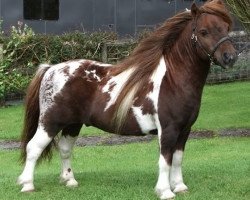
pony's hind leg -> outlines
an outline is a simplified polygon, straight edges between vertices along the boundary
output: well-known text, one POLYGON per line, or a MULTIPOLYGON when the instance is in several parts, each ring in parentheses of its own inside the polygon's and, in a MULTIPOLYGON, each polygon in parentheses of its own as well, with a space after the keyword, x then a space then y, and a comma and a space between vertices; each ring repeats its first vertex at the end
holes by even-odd
POLYGON ((36 163, 43 151, 48 145, 52 140, 53 138, 50 137, 42 125, 38 125, 37 131, 36 132, 34 136, 28 143, 26 147, 26 160, 24 169, 22 173, 19 177, 17 181, 18 184, 23 186, 21 192, 27 192, 35 190, 33 182, 34 170, 36 163))
POLYGON ((71 165, 71 158, 72 150, 78 135, 82 126, 82 124, 72 124, 74 125, 70 125, 63 129, 61 137, 58 144, 61 159, 62 163, 62 169, 60 177, 60 182, 66 184, 66 186, 70 187, 74 187, 78 186, 78 182, 75 180, 73 172, 71 165))

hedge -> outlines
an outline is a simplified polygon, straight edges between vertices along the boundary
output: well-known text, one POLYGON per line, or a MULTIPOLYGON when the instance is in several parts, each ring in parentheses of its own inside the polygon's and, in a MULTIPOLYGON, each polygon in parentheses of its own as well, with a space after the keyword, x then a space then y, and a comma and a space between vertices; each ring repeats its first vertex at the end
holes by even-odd
MULTIPOLYGON (((149 32, 144 32, 140 35, 138 40, 133 39, 125 42, 117 42, 117 35, 112 32, 93 32, 95 33, 77 32, 67 33, 60 35, 46 35, 36 34, 27 26, 19 23, 17 27, 12 27, 10 35, 6 38, 0 29, 0 41, 3 45, 3 57, 0 64, 0 103, 4 104, 5 99, 12 95, 23 96, 28 85, 37 67, 41 63, 45 63, 54 64, 69 60, 82 58, 100 61, 104 60, 109 63, 116 62, 129 55, 140 39, 144 38, 149 32), (106 49, 106 58, 103 60, 103 49, 106 49)), ((219 67, 212 67, 211 72, 208 78, 208 82, 211 83, 229 81, 241 79, 245 79, 249 80, 250 72, 249 49, 248 49, 235 67, 231 70, 224 71, 219 67)), ((236 36, 237 40, 236 42, 249 41, 249 36, 240 37, 236 36)))
POLYGON ((78 32, 68 33, 61 35, 46 35, 36 34, 27 26, 19 23, 17 27, 12 27, 12 29, 9 37, 4 37, 2 32, 0 39, 3 45, 3 58, 0 64, 0 100, 3 100, 7 94, 16 93, 24 93, 25 90, 33 75, 35 70, 40 63, 46 63, 53 64, 73 59, 83 58, 101 61, 102 51, 101 47, 103 43, 110 42, 116 40, 117 38, 116 34, 109 32, 96 32, 92 33, 78 32))

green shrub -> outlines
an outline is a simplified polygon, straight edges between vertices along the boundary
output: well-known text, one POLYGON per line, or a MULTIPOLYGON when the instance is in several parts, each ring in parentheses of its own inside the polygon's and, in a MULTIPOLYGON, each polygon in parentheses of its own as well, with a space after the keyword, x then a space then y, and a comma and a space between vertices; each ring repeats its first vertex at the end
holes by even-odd
POLYGON ((25 90, 37 67, 41 63, 46 63, 53 64, 73 59, 78 59, 82 58, 96 60, 101 60, 101 47, 104 42, 113 41, 117 39, 116 33, 108 32, 100 32, 88 33, 78 32, 68 33, 61 35, 48 35, 34 34, 31 28, 19 22, 17 27, 12 26, 10 36, 3 39, 3 58, 0 64, 0 100, 3 100, 6 95, 12 93, 24 93, 25 90))

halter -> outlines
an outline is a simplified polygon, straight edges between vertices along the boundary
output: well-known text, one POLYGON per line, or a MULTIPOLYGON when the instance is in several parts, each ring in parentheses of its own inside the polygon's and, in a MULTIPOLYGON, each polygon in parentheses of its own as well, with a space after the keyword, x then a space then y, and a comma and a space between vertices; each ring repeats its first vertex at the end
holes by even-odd
POLYGON ((196 32, 197 24, 197 19, 196 17, 195 22, 193 28, 192 37, 191 35, 191 40, 192 40, 194 44, 198 44, 201 49, 205 52, 208 57, 210 61, 210 66, 214 64, 214 59, 215 61, 214 55, 219 46, 224 42, 227 41, 227 40, 232 42, 232 40, 227 36, 226 36, 222 38, 216 43, 211 52, 208 52, 204 46, 199 42, 198 37, 195 32, 196 32))

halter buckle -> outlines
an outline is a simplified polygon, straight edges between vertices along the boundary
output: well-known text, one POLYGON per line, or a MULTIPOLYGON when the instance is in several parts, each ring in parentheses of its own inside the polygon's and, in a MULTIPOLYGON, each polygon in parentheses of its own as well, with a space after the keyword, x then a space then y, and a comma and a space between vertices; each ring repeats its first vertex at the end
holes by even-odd
POLYGON ((192 32, 191 40, 194 40, 195 44, 196 43, 198 39, 197 36, 198 35, 196 35, 193 33, 192 32))

